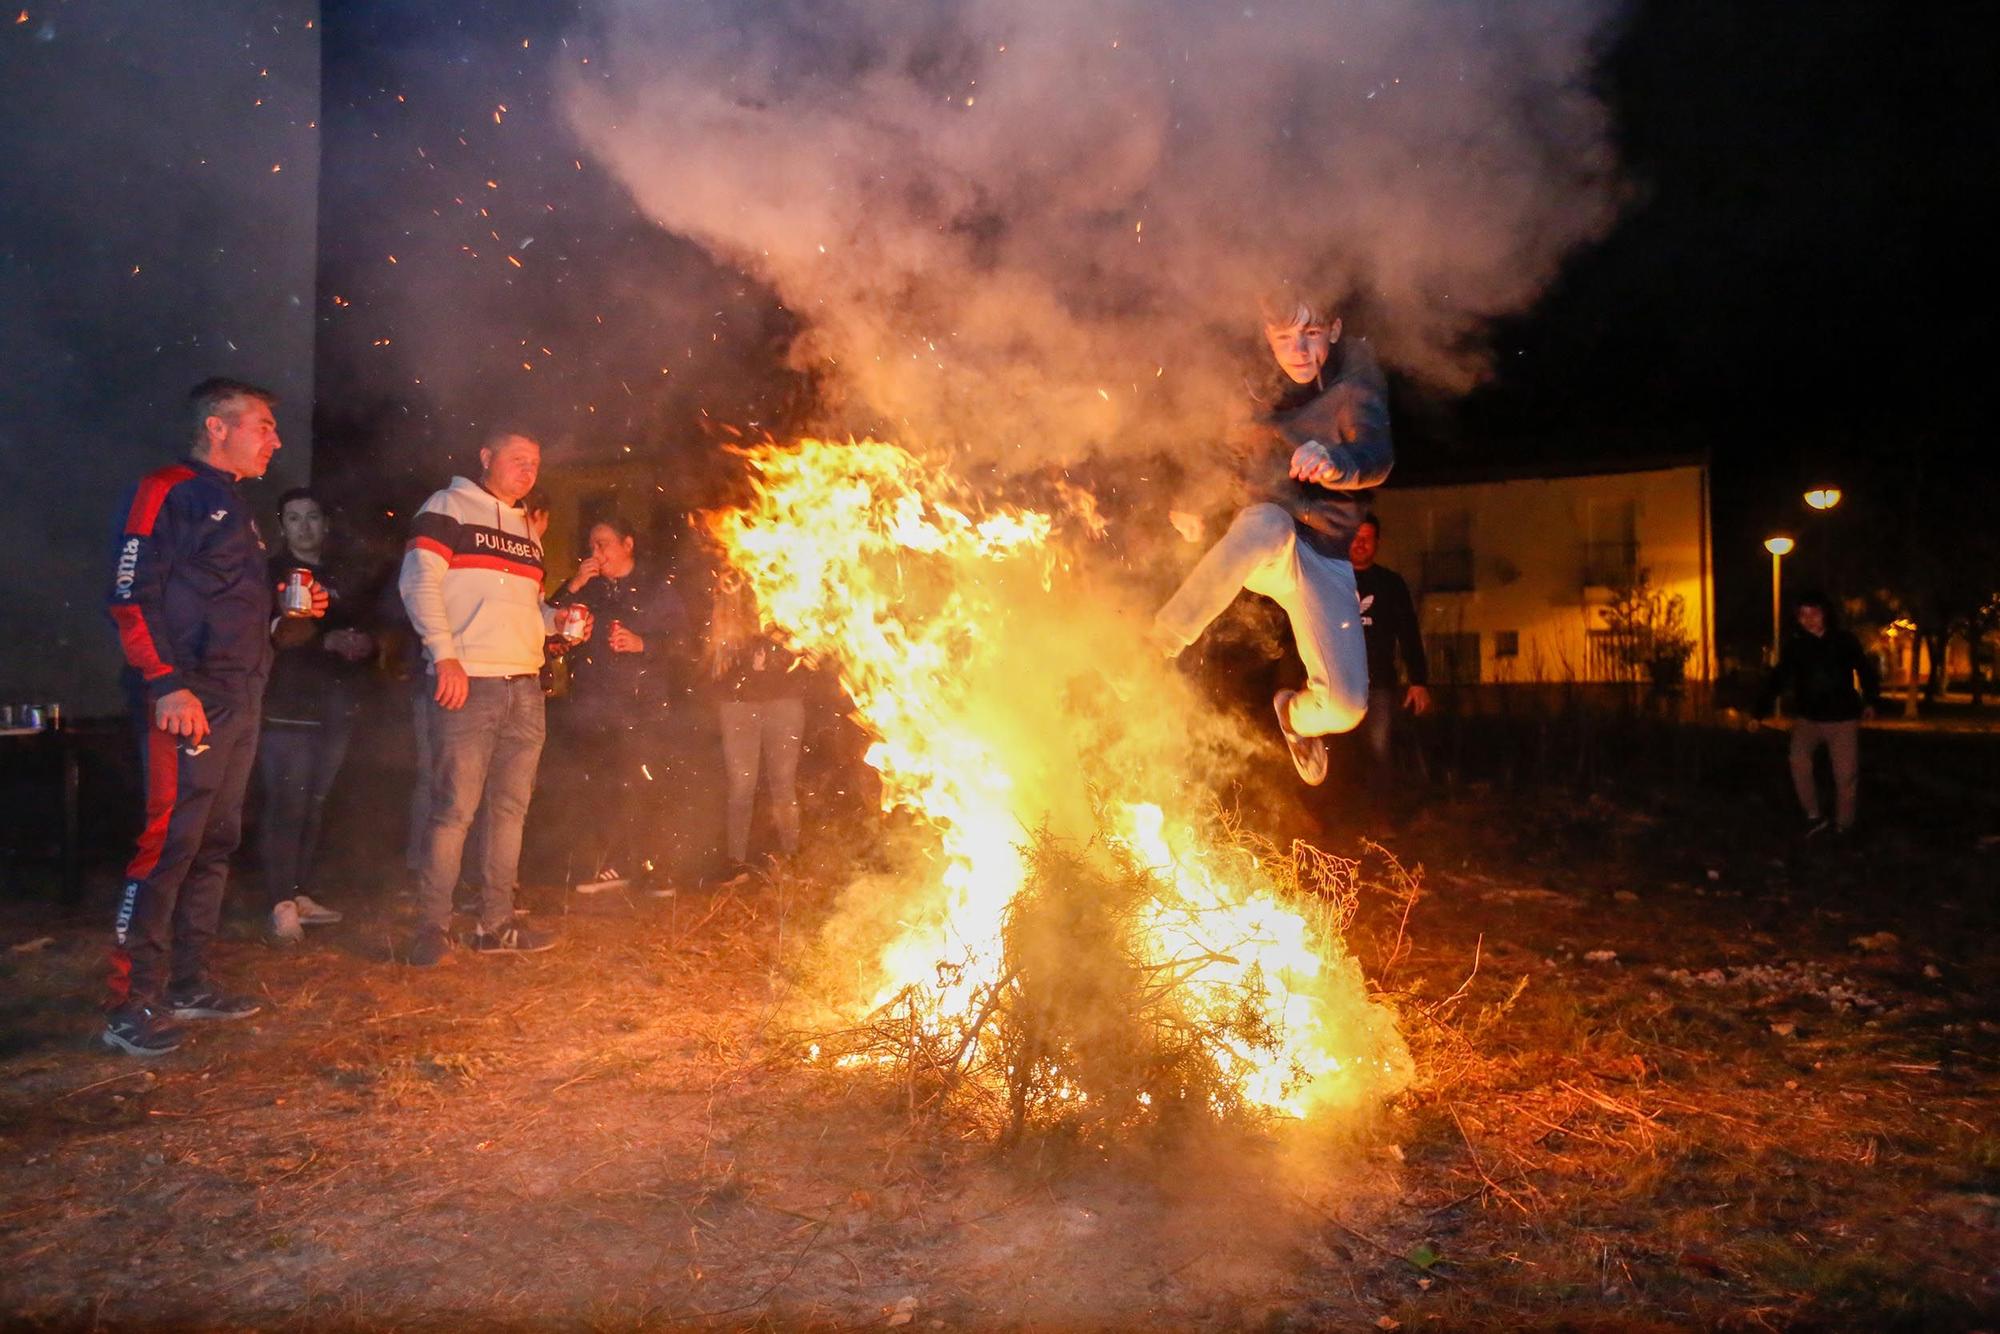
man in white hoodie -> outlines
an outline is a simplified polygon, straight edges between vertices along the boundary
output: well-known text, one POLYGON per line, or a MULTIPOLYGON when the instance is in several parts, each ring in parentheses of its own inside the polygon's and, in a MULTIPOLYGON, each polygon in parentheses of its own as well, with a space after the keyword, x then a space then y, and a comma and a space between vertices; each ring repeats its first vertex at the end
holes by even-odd
POLYGON ((540 474, 540 445, 525 435, 501 431, 488 437, 478 453, 483 473, 478 483, 458 476, 424 503, 414 520, 398 584, 404 605, 424 649, 431 679, 432 797, 419 877, 419 925, 407 962, 424 967, 442 962, 450 952, 449 918, 468 829, 484 801, 486 813, 480 920, 471 945, 482 952, 525 952, 550 948, 554 938, 517 918, 513 905, 522 834, 545 734, 544 700, 539 680, 545 638, 554 628, 554 609, 542 601, 543 553, 521 504, 540 474))

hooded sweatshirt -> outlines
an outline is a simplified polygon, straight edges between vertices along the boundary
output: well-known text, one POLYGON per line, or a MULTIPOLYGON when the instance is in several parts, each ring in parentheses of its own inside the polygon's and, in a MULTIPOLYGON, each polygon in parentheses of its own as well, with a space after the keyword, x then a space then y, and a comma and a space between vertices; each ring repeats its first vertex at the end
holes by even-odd
POLYGON ((440 660, 457 660, 471 677, 517 676, 539 672, 544 659, 543 642, 554 626, 554 611, 542 601, 543 564, 541 548, 531 534, 524 508, 503 502, 476 482, 455 476, 448 487, 431 495, 413 521, 399 580, 401 598, 432 670, 440 660))
POLYGON ((1314 381, 1301 385, 1283 379, 1259 419, 1269 442, 1253 452, 1245 480, 1252 498, 1278 504, 1294 517, 1302 540, 1324 556, 1346 561, 1353 534, 1370 506, 1367 491, 1384 483, 1393 466, 1394 454, 1385 380, 1371 345, 1365 339, 1347 338, 1335 342, 1324 367, 1314 381), (1293 451, 1312 440, 1325 447, 1337 473, 1332 486, 1296 481, 1288 475, 1293 451))

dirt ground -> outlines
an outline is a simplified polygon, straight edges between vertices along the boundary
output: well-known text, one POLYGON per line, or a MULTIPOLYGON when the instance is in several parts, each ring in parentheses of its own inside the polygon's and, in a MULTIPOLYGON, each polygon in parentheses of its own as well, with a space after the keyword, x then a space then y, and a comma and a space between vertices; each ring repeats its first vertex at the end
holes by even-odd
POLYGON ((218 970, 266 1008, 153 1063, 112 1055, 95 1041, 105 916, 13 900, 0 921, 0 1311, 11 1326, 915 1328, 1976 1329, 2000 1306, 2000 1016, 1992 941, 1999 856, 1985 805, 1949 809, 1917 786, 1850 844, 1794 844, 1781 788, 1763 773, 1650 798, 1501 793, 1464 783, 1384 840, 1422 884, 1406 920, 1381 854, 1352 943, 1371 979, 1402 1012, 1420 1081, 1355 1142, 1305 1145, 1292 1132, 1142 1147, 1037 1141, 1012 1153, 911 1110, 900 1085, 803 1063, 785 1020, 795 964, 845 867, 826 853, 776 882, 672 898, 529 896, 566 937, 559 951, 413 972, 391 962, 408 918, 390 883, 348 887, 349 919, 293 954, 266 949, 247 916, 234 920, 218 970))

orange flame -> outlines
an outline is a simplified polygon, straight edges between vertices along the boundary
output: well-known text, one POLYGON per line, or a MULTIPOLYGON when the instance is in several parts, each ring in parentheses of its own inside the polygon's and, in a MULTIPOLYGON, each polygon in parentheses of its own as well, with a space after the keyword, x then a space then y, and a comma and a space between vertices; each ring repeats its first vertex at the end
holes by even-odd
MULTIPOLYGON (((1276 1044, 1212 1052, 1249 1104, 1294 1117, 1369 1105, 1408 1081, 1408 1059, 1388 1010, 1372 1001, 1329 916, 1279 889, 1290 868, 1274 868, 1213 830, 1194 771, 1192 736, 1211 736, 1217 726, 1180 678, 1146 650, 1137 625, 1074 567, 1048 513, 982 504, 947 470, 888 443, 807 441, 746 451, 755 493, 749 504, 705 516, 710 530, 757 597, 762 618, 800 650, 834 663, 872 740, 865 759, 881 774, 883 808, 915 812, 936 832, 940 854, 934 876, 893 906, 894 930, 855 966, 853 1005, 864 1013, 915 989, 944 1028, 962 1033, 1004 968, 1002 935, 1009 907, 1028 879, 1028 834, 1046 828, 1086 844, 1109 825, 1111 853, 1147 870, 1158 890, 1134 924, 1145 963, 1180 978, 1176 1002, 1191 1021, 1257 1007, 1276 1044)), ((1104 523, 1085 492, 1063 489, 1064 507, 1092 529, 1104 523)))

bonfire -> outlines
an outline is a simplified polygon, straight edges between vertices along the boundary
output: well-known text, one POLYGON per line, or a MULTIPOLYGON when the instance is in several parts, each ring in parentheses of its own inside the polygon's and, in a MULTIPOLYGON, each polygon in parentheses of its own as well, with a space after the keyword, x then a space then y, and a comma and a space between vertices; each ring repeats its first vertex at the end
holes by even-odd
POLYGON ((1218 810, 1201 775, 1243 752, 1243 743, 1144 642, 1141 620, 1088 571, 1077 547, 1103 529, 1087 494, 1066 486, 1049 512, 981 502, 948 468, 889 443, 808 441, 748 451, 754 499, 707 519, 729 562, 750 584, 767 625, 802 653, 834 665, 872 742, 865 759, 880 774, 883 808, 913 815, 932 840, 925 863, 856 882, 826 935, 855 1040, 814 1043, 812 1055, 848 1065, 894 1062, 917 1069, 940 1096, 1004 1111, 1006 1129, 1075 1116, 1121 1125, 1189 1116, 1353 1117, 1405 1085, 1410 1065, 1389 1010, 1372 999, 1341 935, 1353 908, 1353 867, 1302 847, 1281 853, 1244 836, 1218 810))

